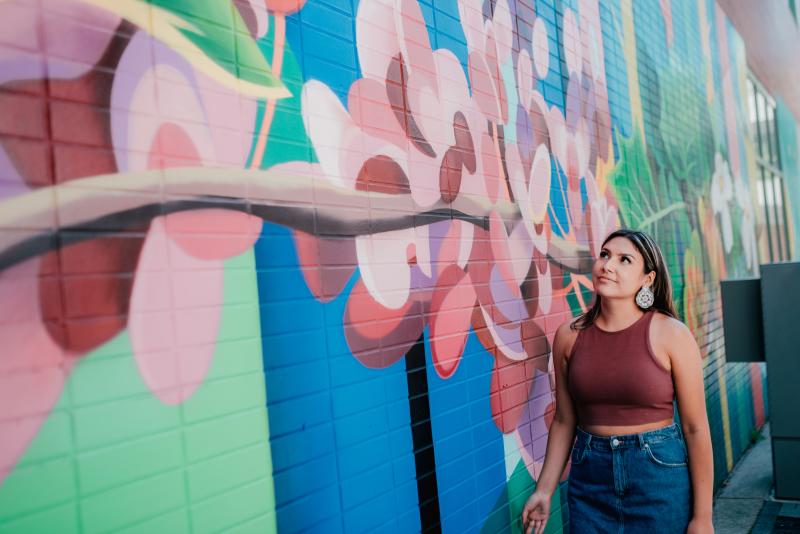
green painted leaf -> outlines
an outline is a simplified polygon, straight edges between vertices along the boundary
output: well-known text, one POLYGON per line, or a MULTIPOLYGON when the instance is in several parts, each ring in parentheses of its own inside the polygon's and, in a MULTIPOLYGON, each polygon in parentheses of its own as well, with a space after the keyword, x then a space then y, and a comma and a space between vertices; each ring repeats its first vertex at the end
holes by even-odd
POLYGON ((700 194, 690 182, 676 179, 670 166, 661 166, 658 174, 653 173, 649 154, 639 129, 635 129, 630 139, 618 136, 619 158, 608 179, 619 205, 623 226, 646 231, 661 245, 673 283, 673 295, 676 300, 676 306, 680 311, 683 283, 683 259, 684 249, 691 237, 693 227, 692 220, 696 218, 695 205, 687 203, 684 199, 694 199, 700 194))
POLYGON ((81 0, 85 3, 110 12, 132 23, 140 29, 149 33, 180 55, 196 69, 232 90, 244 95, 259 98, 279 99, 292 96, 285 85, 276 77, 259 47, 250 34, 238 11, 230 1, 210 0, 195 0, 188 2, 177 0, 81 0))
POLYGON ((687 181, 696 189, 702 189, 710 174, 714 158, 714 135, 708 104, 705 99, 705 93, 698 85, 697 79, 689 68, 676 65, 659 72, 660 108, 659 127, 657 131, 663 139, 663 151, 653 151, 659 165, 672 180, 687 181))
POLYGON ((188 2, 181 0, 146 0, 151 4, 178 16, 187 23, 185 27, 179 27, 179 31, 195 44, 216 63, 237 78, 267 87, 278 88, 285 88, 280 79, 276 78, 256 42, 251 36, 239 12, 231 2, 216 0, 195 0, 188 2))

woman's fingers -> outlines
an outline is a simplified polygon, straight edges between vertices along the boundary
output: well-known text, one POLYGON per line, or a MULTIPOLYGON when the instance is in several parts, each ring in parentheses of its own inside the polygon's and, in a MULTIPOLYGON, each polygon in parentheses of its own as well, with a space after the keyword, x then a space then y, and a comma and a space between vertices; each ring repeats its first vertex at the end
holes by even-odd
POLYGON ((531 511, 527 511, 529 512, 524 516, 523 523, 523 530, 526 534, 530 534, 534 532, 535 525, 535 521, 531 515, 531 511))
POLYGON ((547 523, 548 517, 545 515, 540 515, 534 522, 536 526, 535 529, 535 534, 542 534, 544 531, 547 523))
POLYGON ((531 534, 534 532, 535 526, 535 521, 531 520, 527 525, 527 527, 525 533, 527 534, 531 534))
POLYGON ((548 503, 544 503, 534 498, 532 501, 526 502, 522 512, 522 522, 524 534, 542 534, 545 528, 549 516, 548 503))
POLYGON ((547 522, 547 517, 539 513, 534 513, 532 518, 530 514, 525 521, 523 519, 523 525, 525 528, 525 534, 540 534, 543 532, 547 522))

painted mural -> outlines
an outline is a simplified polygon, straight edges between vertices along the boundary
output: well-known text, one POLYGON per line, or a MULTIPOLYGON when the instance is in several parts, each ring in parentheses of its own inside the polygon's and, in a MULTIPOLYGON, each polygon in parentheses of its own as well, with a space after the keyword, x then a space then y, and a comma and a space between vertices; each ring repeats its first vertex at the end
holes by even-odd
MULTIPOLYGON (((604 236, 621 225, 650 231, 664 248, 674 280, 676 302, 703 350, 718 482, 766 419, 761 365, 724 363, 718 281, 758 273, 753 149, 746 134, 744 45, 714 1, 444 0, 432 4, 415 0, 197 0, 0 0, 0 532, 219 532, 379 531, 518 532, 521 507, 540 472, 553 406, 550 348, 557 325, 590 306, 590 265, 604 236)), ((549 533, 565 529, 569 514, 556 495, 549 533)))

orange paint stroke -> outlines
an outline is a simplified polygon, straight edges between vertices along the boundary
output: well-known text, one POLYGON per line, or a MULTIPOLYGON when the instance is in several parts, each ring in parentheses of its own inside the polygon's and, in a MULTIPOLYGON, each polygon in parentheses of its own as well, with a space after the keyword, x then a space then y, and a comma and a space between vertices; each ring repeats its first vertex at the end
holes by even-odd
POLYGON ((575 291, 575 294, 582 311, 583 312, 587 312, 588 308, 583 298, 580 288, 580 283, 570 274, 572 281, 570 285, 575 291))
MULTIPOLYGON (((251 169, 259 169, 266 151, 267 140, 272 121, 274 116, 276 103, 276 99, 268 99, 266 105, 265 113, 250 166, 251 169)), ((280 78, 284 53, 285 35, 285 31, 286 25, 284 13, 274 13, 275 29, 274 46, 272 62, 272 69, 275 76, 280 78)))
POLYGON ((576 283, 582 284, 589 289, 594 290, 594 286, 591 280, 586 275, 582 274, 571 273, 571 276, 576 283))
POLYGON ((574 285, 570 284, 565 287, 564 287, 557 289, 553 289, 553 299, 558 299, 564 297, 572 290, 573 286, 574 285))

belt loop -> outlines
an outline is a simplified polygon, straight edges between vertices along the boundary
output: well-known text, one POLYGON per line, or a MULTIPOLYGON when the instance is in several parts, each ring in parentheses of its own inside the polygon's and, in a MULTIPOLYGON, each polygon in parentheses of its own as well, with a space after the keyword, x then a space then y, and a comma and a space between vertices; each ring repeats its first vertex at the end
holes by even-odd
POLYGON ((592 439, 592 434, 588 433, 587 432, 586 444, 585 448, 591 450, 590 446, 592 439))
POLYGON ((645 439, 643 433, 638 433, 637 436, 637 438, 640 450, 641 449, 643 449, 645 444, 645 439))

